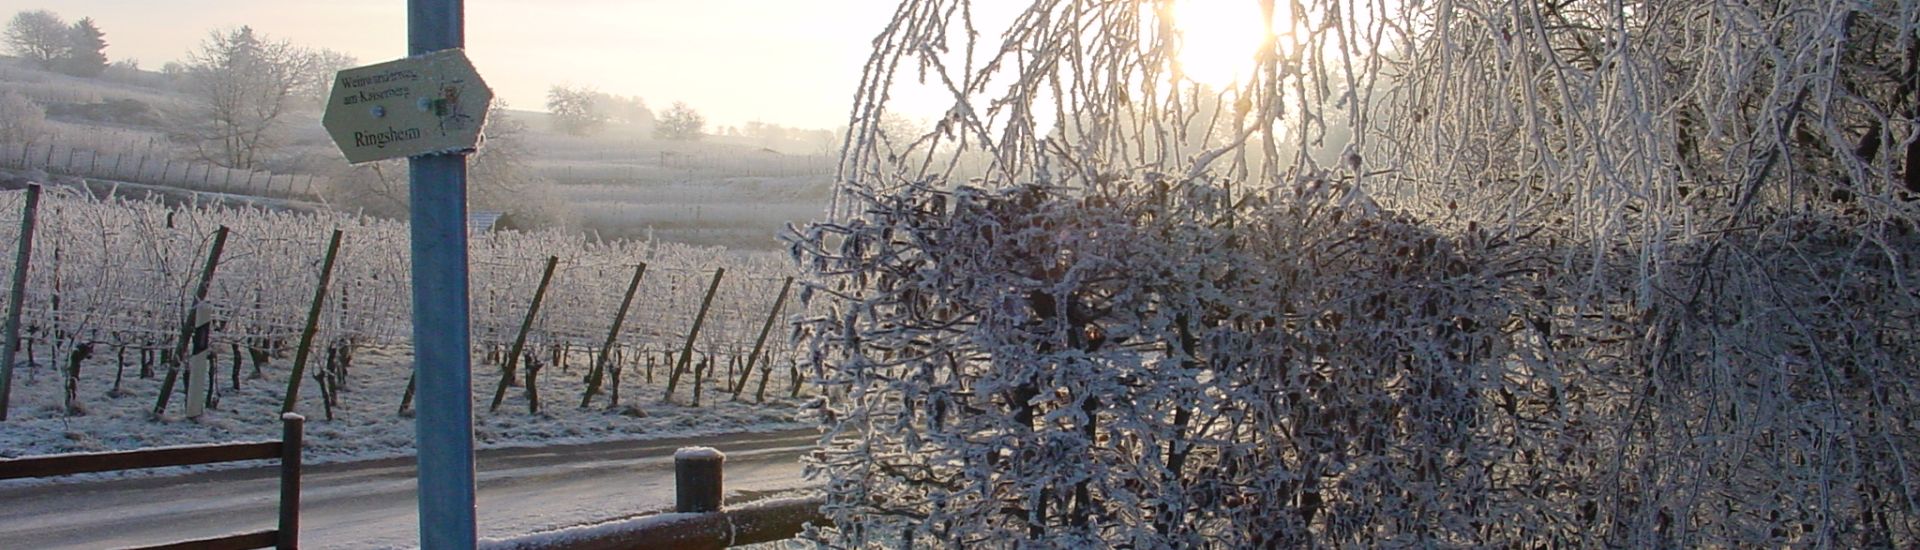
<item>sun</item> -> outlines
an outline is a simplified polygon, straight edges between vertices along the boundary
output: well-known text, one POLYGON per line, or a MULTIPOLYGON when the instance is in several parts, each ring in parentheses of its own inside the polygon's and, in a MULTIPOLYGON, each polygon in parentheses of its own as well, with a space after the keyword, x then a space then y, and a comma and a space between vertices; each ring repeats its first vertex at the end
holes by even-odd
POLYGON ((1175 59, 1186 79, 1218 89, 1229 87, 1241 82, 1255 70, 1259 51, 1266 43, 1267 31, 1259 1, 1255 0, 1175 0, 1172 16, 1178 46, 1175 59))

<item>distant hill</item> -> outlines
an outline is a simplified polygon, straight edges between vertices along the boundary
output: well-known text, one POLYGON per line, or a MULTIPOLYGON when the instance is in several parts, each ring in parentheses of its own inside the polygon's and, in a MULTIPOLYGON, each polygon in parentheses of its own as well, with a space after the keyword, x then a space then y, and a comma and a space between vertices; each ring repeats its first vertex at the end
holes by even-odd
MULTIPOLYGON (((697 141, 660 140, 641 127, 610 123, 591 135, 577 136, 554 131, 549 113, 511 108, 504 113, 523 124, 524 161, 535 176, 558 185, 522 201, 557 201, 567 211, 560 222, 601 238, 649 238, 690 243, 766 249, 778 245, 772 235, 787 224, 815 217, 823 208, 837 163, 831 131, 786 131, 787 137, 708 135, 697 141)), ((0 163, 23 175, 39 169, 62 177, 95 180, 95 190, 116 189, 128 193, 159 193, 179 201, 210 192, 229 202, 256 195, 270 204, 343 204, 338 195, 362 192, 347 181, 363 181, 344 160, 320 124, 321 106, 310 100, 282 116, 274 145, 254 171, 230 171, 195 161, 197 153, 168 134, 193 99, 178 86, 179 76, 118 65, 99 78, 79 78, 40 70, 17 59, 0 57, 0 93, 20 93, 47 112, 47 132, 33 144, 0 145, 0 163)))

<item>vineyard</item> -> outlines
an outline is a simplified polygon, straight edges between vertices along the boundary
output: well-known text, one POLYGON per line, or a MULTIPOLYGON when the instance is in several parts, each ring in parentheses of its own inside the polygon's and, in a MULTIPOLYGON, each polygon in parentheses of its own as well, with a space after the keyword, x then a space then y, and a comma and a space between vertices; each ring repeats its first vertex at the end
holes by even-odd
POLYGON ((48 173, 120 181, 134 182, 204 192, 226 193, 286 199, 313 200, 317 198, 316 186, 325 186, 327 182, 312 175, 276 174, 269 172, 228 168, 207 163, 178 160, 151 150, 137 152, 124 148, 83 147, 56 143, 20 143, 0 147, 0 167, 29 170, 40 170, 48 173))
MULTIPOLYGON (((407 227, 399 222, 332 212, 290 212, 205 206, 170 209, 154 201, 96 198, 57 186, 46 190, 38 204, 21 326, 23 360, 15 384, 34 394, 31 380, 51 374, 66 385, 65 395, 22 414, 44 418, 81 416, 101 406, 90 387, 102 387, 115 408, 159 409, 150 419, 168 420, 177 415, 152 381, 167 378, 183 323, 210 258, 213 265, 205 296, 215 315, 211 337, 218 391, 245 398, 333 416, 336 408, 389 418, 406 411, 406 372, 375 374, 355 365, 356 354, 406 367, 411 318, 407 227), (331 262, 330 283, 312 330, 312 347, 301 384, 279 387, 289 375, 323 272, 331 262), (332 262, 325 257, 336 229, 342 241, 332 262)), ((629 403, 654 404, 643 397, 697 406, 731 392, 735 400, 760 402, 799 395, 783 312, 776 312, 791 268, 783 258, 656 242, 596 241, 556 231, 475 233, 470 239, 476 402, 501 394, 492 403, 498 415, 540 410, 539 391, 547 391, 549 410, 600 405, 632 415, 635 408, 618 409, 623 390, 629 403), (555 366, 568 375, 534 377, 540 368, 555 366), (631 291, 623 321, 609 334, 631 291), (749 385, 748 364, 760 378, 749 385)), ((0 240, 18 243, 26 192, 0 193, 0 240)))

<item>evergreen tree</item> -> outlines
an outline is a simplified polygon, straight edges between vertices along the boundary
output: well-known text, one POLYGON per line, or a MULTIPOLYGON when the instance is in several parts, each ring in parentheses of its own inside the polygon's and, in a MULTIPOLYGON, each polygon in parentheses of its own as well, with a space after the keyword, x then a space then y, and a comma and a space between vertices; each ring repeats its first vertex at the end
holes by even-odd
POLYGON ((100 74, 108 67, 108 60, 104 52, 107 45, 104 35, 91 18, 83 18, 72 25, 69 31, 69 43, 65 56, 61 61, 61 71, 70 75, 90 78, 100 74))

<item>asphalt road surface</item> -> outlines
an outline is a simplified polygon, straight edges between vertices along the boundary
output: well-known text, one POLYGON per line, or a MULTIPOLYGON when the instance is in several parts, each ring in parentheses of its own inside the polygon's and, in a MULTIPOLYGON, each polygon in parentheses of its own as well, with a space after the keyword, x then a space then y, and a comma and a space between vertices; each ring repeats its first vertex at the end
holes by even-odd
MULTIPOLYGON (((714 446, 726 453, 725 484, 729 502, 804 487, 798 457, 814 445, 818 432, 808 430, 534 448, 484 450, 477 457, 479 536, 501 538, 605 520, 669 511, 673 504, 672 454, 679 446, 714 446)), ((278 480, 276 463, 266 462, 257 467, 169 476, 0 485, 0 549, 92 549, 147 545, 273 528, 277 517, 278 480)), ((418 546, 415 468, 411 458, 307 466, 302 479, 301 545, 308 548, 389 548, 418 546)))

